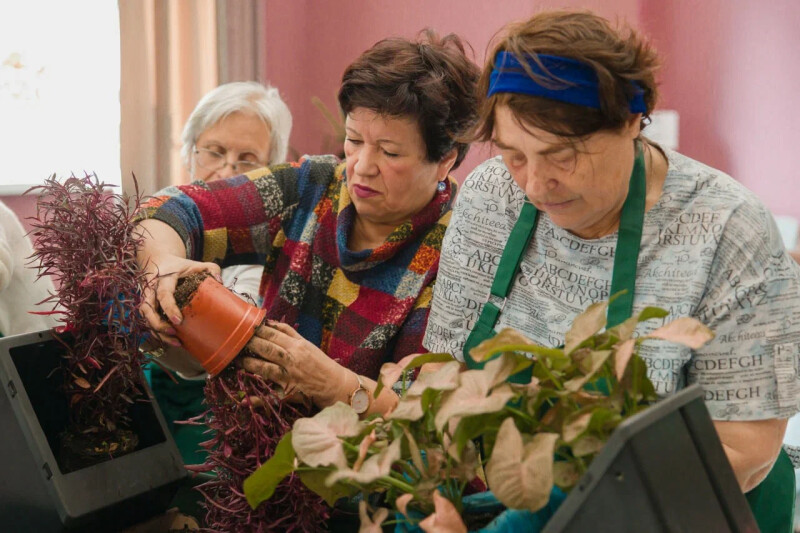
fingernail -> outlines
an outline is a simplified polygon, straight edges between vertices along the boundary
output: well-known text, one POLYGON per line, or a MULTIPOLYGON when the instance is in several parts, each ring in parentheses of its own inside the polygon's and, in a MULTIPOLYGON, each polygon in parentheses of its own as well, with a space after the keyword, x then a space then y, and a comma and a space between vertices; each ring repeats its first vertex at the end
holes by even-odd
POLYGON ((172 345, 176 347, 182 347, 180 340, 175 339, 171 339, 167 342, 172 345))
POLYGON ((170 317, 170 321, 175 325, 179 325, 181 323, 181 319, 176 315, 174 315, 170 317))
POLYGON ((177 335, 177 331, 175 329, 170 327, 171 328, 167 328, 165 332, 170 335, 174 335, 173 336, 177 335))
POLYGON ((215 280, 222 284, 223 282, 221 275, 215 275, 213 276, 215 280))

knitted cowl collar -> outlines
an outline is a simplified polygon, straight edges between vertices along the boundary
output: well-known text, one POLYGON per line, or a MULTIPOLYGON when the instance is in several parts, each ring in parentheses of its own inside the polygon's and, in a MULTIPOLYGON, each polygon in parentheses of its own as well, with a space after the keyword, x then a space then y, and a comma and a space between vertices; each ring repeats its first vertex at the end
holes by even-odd
POLYGON ((411 217, 411 219, 396 227, 383 244, 376 248, 355 252, 348 249, 347 242, 355 217, 356 211, 348 192, 346 182, 346 174, 342 172, 341 185, 339 203, 340 208, 336 223, 336 231, 337 247, 341 268, 350 271, 357 271, 364 270, 374 267, 391 258, 407 245, 414 243, 428 231, 450 210, 457 191, 457 184, 453 178, 448 176, 448 185, 444 191, 437 190, 432 200, 420 211, 411 217))

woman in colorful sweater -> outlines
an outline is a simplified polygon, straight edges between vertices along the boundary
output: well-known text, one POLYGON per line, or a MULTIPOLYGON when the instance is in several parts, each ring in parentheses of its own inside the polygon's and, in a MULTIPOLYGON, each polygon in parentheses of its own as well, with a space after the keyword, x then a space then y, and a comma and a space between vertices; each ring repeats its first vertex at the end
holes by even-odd
POLYGON ((261 327, 248 347, 259 356, 243 358, 244 367, 310 398, 320 408, 343 400, 361 413, 387 411, 397 399, 389 390, 373 400, 374 380, 382 363, 420 351, 438 264, 440 246, 457 186, 447 174, 463 160, 469 145, 456 140, 476 119, 477 67, 466 58, 461 40, 452 35, 441 39, 429 32, 418 42, 392 38, 379 42, 345 70, 338 100, 346 116, 345 163, 331 157, 305 158, 298 163, 261 169, 229 179, 165 189, 144 207, 142 224, 144 240, 139 257, 156 282, 143 312, 166 341, 179 345, 172 325, 158 316, 158 306, 174 325, 183 319, 172 295, 178 278, 204 269, 219 275, 219 268, 235 264, 265 264, 261 290, 271 327, 261 327))

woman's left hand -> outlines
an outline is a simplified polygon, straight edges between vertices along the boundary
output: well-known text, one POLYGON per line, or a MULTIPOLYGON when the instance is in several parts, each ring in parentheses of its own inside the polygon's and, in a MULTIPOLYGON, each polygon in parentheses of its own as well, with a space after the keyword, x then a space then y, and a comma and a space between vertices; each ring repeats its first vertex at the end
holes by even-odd
POLYGON ((268 325, 260 326, 247 346, 257 357, 244 357, 241 364, 243 368, 278 384, 291 396, 300 393, 310 398, 318 407, 323 408, 331 405, 338 401, 347 401, 348 385, 354 390, 358 386, 357 379, 352 372, 334 361, 315 345, 304 338, 288 324, 270 321, 268 325))

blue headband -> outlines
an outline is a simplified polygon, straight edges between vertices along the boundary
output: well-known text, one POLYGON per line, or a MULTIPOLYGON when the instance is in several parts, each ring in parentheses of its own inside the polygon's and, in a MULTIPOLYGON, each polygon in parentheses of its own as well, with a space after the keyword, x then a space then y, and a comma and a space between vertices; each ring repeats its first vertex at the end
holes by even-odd
MULTIPOLYGON (((488 96, 498 93, 515 93, 531 95, 597 109, 601 109, 597 74, 591 67, 579 61, 563 57, 541 54, 536 56, 546 69, 542 69, 533 59, 528 59, 528 65, 533 73, 551 81, 555 84, 564 84, 564 87, 552 88, 541 85, 525 71, 519 60, 511 52, 499 51, 495 59, 495 66, 490 76, 488 96)), ((629 103, 629 111, 634 114, 647 112, 644 98, 644 91, 636 82, 631 82, 634 88, 634 95, 629 103)))

